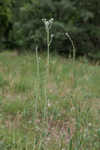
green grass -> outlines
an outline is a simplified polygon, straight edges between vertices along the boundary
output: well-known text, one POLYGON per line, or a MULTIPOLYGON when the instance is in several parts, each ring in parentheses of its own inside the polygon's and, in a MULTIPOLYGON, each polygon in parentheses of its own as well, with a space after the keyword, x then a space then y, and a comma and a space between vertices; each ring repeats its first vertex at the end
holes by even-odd
POLYGON ((39 73, 37 70, 36 58, 35 54, 29 54, 17 56, 16 52, 9 52, 8 51, 0 53, 0 150, 100 150, 100 85, 100 66, 92 65, 85 60, 78 60, 73 64, 72 60, 64 58, 57 56, 50 55, 49 73, 47 77, 46 70, 47 70, 46 66, 47 58, 45 54, 39 56, 39 73), (73 74, 73 67, 74 69, 74 77, 73 74))

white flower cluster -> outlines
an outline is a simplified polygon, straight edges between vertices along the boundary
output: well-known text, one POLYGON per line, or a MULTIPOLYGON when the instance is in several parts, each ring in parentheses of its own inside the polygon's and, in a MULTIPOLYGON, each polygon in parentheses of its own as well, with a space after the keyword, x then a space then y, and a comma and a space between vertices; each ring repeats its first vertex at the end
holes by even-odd
POLYGON ((42 20, 45 26, 46 32, 48 32, 51 28, 54 21, 54 19, 53 18, 49 19, 51 20, 43 19, 42 20))
POLYGON ((47 35, 47 41, 48 49, 53 39, 54 35, 55 34, 50 34, 50 30, 54 21, 54 19, 53 18, 49 19, 51 20, 43 19, 42 20, 45 26, 45 28, 47 35))

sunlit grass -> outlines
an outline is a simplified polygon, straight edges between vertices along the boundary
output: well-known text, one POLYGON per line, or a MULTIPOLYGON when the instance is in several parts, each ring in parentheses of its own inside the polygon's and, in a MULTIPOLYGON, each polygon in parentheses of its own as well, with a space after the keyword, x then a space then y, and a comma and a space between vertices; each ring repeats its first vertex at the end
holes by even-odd
POLYGON ((95 66, 90 64, 84 60, 84 64, 82 61, 76 60, 74 64, 75 74, 75 78, 73 78, 73 63, 71 59, 63 58, 59 56, 50 55, 48 81, 46 85, 45 79, 46 67, 47 58, 45 54, 38 54, 39 68, 39 78, 37 75, 37 60, 35 54, 27 54, 18 56, 15 52, 10 52, 6 52, 0 53, 0 149, 3 150, 68 150, 100 150, 100 123, 99 119, 100 111, 100 84, 99 80, 100 72, 100 66, 95 66), (46 94, 48 102, 45 106, 45 87, 47 90, 46 94), (44 109, 46 105, 46 120, 44 118, 44 109))

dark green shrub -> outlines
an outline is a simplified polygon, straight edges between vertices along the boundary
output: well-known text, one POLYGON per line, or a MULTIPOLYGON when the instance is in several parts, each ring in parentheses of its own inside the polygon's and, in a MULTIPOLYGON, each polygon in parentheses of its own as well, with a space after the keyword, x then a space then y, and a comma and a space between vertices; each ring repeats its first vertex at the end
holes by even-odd
POLYGON ((12 28, 11 27, 12 21, 12 17, 11 4, 11 0, 0 0, 0 43, 1 47, 0 48, 3 48, 3 44, 5 44, 6 45, 9 40, 9 32, 12 28))
POLYGON ((36 45, 38 44, 39 48, 42 50, 46 48, 46 35, 45 30, 43 24, 41 20, 43 18, 48 18, 46 19, 54 18, 55 21, 53 26, 52 31, 55 35, 52 45, 51 49, 54 50, 61 52, 68 53, 72 48, 72 47, 68 39, 65 38, 64 33, 69 32, 77 48, 77 54, 79 55, 88 54, 97 50, 97 52, 100 47, 100 36, 99 38, 100 33, 99 29, 100 19, 99 20, 100 15, 99 11, 100 5, 100 1, 98 0, 87 0, 89 1, 83 0, 85 1, 77 0, 29 0, 31 1, 25 0, 20 1, 16 0, 13 0, 12 6, 13 16, 13 29, 10 35, 11 46, 12 45, 20 49, 27 49, 34 50, 36 45))

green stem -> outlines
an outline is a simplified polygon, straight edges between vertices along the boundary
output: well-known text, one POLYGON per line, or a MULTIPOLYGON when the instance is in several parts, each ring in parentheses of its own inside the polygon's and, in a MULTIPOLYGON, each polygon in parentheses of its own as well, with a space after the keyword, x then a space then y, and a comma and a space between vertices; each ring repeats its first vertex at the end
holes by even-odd
POLYGON ((49 33, 49 29, 47 32, 47 56, 48 54, 47 61, 47 67, 49 72, 49 61, 50 57, 49 59, 50 56, 49 55, 50 51, 49 53, 50 45, 50 40, 49 35, 50 37, 49 33))

